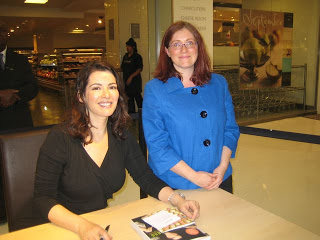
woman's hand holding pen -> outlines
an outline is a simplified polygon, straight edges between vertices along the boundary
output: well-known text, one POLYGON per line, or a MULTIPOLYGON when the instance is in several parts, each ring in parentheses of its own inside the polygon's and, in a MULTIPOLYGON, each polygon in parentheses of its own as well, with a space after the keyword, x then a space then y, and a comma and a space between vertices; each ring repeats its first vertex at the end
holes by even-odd
POLYGON ((178 201, 177 205, 177 208, 189 218, 193 220, 197 219, 200 215, 200 206, 198 202, 193 200, 186 200, 182 198, 180 199, 182 200, 178 201))
POLYGON ((102 239, 107 240, 112 240, 112 238, 105 229, 98 225, 93 223, 86 220, 79 226, 78 233, 79 235, 82 240, 98 240, 102 239))
POLYGON ((170 201, 173 206, 175 206, 190 219, 194 220, 200 216, 200 206, 198 202, 193 200, 187 200, 183 198, 178 194, 174 194, 172 199, 170 201))

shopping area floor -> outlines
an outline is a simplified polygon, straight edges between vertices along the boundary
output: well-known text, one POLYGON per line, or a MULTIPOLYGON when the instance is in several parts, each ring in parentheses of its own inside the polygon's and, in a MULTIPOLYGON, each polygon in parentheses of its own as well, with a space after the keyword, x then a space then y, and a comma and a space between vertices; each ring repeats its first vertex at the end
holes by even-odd
MULTIPOLYGON (((234 183, 234 194, 256 205, 304 228, 316 234, 320 235, 320 206, 318 202, 320 198, 320 176, 319 172, 320 166, 320 144, 303 143, 278 139, 241 134, 239 141, 236 158, 231 160, 234 171, 233 177, 234 183)), ((65 110, 65 104, 63 96, 53 91, 47 91, 42 89, 34 100, 30 104, 35 126, 58 123, 61 115, 65 110)), ((251 125, 249 126, 253 127, 316 135, 320 136, 320 122, 316 117, 312 118, 304 117, 296 117, 251 125)), ((115 195, 113 200, 111 201, 110 206, 118 205, 139 198, 139 189, 129 177, 125 185, 126 190, 115 195)), ((138 125, 135 120, 131 129, 137 137, 138 129, 138 125)), ((0 234, 8 232, 7 225, 0 225, 0 234)))

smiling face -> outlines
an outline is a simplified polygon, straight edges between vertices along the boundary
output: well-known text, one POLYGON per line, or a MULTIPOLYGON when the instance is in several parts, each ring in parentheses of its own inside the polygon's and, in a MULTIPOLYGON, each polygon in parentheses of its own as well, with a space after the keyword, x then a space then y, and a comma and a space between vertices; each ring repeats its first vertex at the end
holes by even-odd
POLYGON ((173 63, 174 67, 178 72, 182 73, 186 71, 192 71, 192 73, 194 69, 194 65, 198 57, 198 48, 196 43, 192 47, 188 48, 184 45, 183 45, 181 49, 175 49, 169 46, 171 46, 176 43, 180 43, 184 44, 189 41, 191 41, 196 42, 196 41, 193 35, 190 31, 185 28, 182 29, 174 33, 168 47, 166 50, 167 55, 170 57, 173 63))
POLYGON ((108 71, 94 71, 89 77, 87 86, 82 100, 80 97, 80 102, 84 102, 89 113, 91 121, 95 121, 95 119, 108 119, 114 112, 117 106, 118 101, 119 97, 119 93, 117 85, 116 80, 112 73, 108 71))

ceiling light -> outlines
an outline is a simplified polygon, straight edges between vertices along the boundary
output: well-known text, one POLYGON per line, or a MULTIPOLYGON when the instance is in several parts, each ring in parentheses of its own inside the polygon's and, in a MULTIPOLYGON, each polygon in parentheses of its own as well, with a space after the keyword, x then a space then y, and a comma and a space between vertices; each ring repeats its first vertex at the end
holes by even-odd
POLYGON ((18 26, 15 28, 19 29, 21 27, 18 26))
POLYGON ((86 24, 86 27, 89 27, 89 24, 86 24))
POLYGON ((10 32, 14 32, 15 30, 14 29, 10 29, 10 32))
POLYGON ((48 0, 25 0, 24 4, 25 3, 36 4, 44 4, 48 2, 48 0))
POLYGON ((81 29, 75 28, 77 29, 72 30, 72 33, 80 33, 85 32, 83 31, 85 30, 81 29))
POLYGON ((102 24, 103 16, 99 16, 98 23, 101 24, 102 24))

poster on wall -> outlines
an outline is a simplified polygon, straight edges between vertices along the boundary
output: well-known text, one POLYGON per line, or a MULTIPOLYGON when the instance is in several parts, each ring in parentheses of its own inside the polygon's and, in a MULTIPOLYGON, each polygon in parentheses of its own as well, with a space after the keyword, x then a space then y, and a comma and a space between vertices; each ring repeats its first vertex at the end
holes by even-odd
POLYGON ((292 25, 293 15, 289 13, 257 10, 247 9, 242 9, 240 20, 240 72, 240 85, 239 89, 254 89, 275 87, 290 86, 291 70, 292 46, 292 25), (290 22, 289 18, 291 18, 291 24, 288 23, 290 22))

